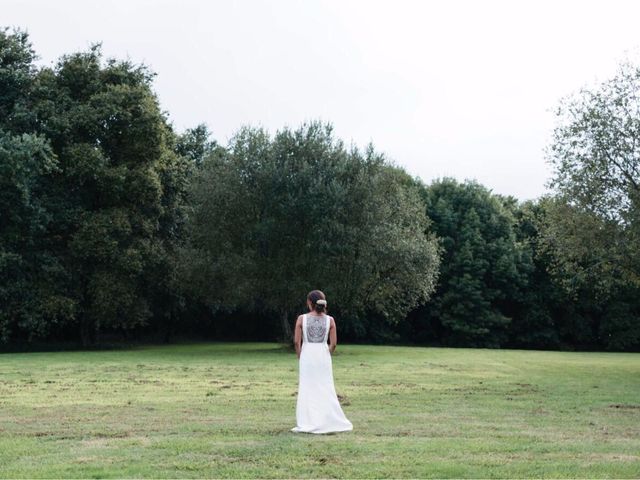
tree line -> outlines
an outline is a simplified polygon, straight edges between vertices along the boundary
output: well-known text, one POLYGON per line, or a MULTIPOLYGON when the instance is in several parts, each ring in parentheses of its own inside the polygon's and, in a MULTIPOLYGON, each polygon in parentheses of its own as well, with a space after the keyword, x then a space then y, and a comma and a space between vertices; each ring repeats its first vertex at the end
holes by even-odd
POLYGON ((640 346, 640 243, 638 226, 640 167, 640 68, 623 62, 617 75, 596 88, 581 91, 561 102, 548 157, 554 167, 553 194, 527 201, 497 194, 477 182, 442 178, 426 183, 391 162, 371 144, 362 149, 347 145, 333 134, 332 124, 313 121, 272 134, 261 128, 242 126, 225 146, 217 143, 205 124, 177 133, 153 90, 153 74, 147 66, 102 57, 100 45, 61 57, 54 66, 40 66, 26 32, 0 29, 0 345, 71 342, 93 345, 107 341, 168 340, 180 337, 290 341, 293 321, 304 309, 306 292, 318 288, 328 295, 330 311, 338 319, 341 341, 454 346, 622 350, 637 351, 640 346))

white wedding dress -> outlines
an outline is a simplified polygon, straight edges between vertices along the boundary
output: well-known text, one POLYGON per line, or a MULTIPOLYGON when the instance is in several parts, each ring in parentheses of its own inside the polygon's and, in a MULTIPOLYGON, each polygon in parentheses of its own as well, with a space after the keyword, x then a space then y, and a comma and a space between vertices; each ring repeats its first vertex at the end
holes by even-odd
POLYGON ((327 342, 330 324, 329 315, 303 315, 302 326, 303 340, 299 362, 299 383, 296 410, 296 418, 297 424, 291 431, 318 434, 353 430, 353 425, 345 416, 339 403, 335 389, 332 368, 332 359, 327 342))

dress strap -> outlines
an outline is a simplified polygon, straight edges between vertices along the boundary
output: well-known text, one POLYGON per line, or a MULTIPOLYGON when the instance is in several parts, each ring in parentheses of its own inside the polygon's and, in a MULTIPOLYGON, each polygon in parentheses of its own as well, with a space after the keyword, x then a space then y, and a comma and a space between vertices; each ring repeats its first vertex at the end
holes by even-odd
POLYGON ((302 324, 303 336, 303 343, 308 343, 307 330, 307 314, 303 314, 302 324))
POLYGON ((330 327, 330 319, 329 315, 325 314, 326 318, 326 328, 324 340, 324 343, 326 343, 328 339, 330 327))

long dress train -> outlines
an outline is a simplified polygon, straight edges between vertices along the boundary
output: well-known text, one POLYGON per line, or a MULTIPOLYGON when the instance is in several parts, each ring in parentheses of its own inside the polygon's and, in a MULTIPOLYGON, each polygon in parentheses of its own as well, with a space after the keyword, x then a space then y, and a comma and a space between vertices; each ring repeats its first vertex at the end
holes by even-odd
POLYGON ((299 362, 299 383, 296 410, 296 419, 297 425, 290 431, 320 434, 353 430, 353 425, 346 417, 339 403, 335 389, 332 368, 332 359, 327 342, 330 324, 330 319, 328 315, 304 315, 302 324, 303 330, 303 342, 299 362))

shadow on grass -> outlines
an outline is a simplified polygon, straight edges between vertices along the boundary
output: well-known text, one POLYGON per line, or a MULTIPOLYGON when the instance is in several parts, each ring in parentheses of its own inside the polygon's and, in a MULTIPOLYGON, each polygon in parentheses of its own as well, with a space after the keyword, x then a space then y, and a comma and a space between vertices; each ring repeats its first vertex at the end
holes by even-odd
MULTIPOLYGON (((90 345, 83 345, 79 342, 20 342, 9 344, 0 344, 0 354, 23 353, 68 352, 97 351, 122 351, 152 348, 165 348, 169 349, 198 346, 205 348, 209 346, 224 347, 220 353, 232 353, 235 346, 243 353, 251 352, 256 353, 295 353, 293 345, 271 342, 239 341, 220 340, 216 341, 205 339, 176 338, 174 341, 168 342, 152 341, 154 340, 136 341, 132 340, 100 341, 90 345), (258 343, 270 344, 263 347, 244 348, 243 345, 254 345, 258 343)), ((208 350, 206 354, 212 354, 208 350)), ((196 354, 201 353, 196 350, 196 354)))

